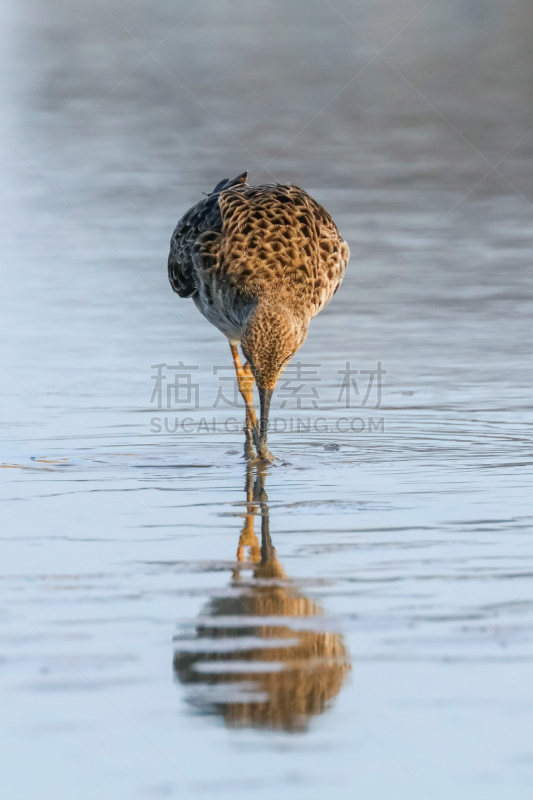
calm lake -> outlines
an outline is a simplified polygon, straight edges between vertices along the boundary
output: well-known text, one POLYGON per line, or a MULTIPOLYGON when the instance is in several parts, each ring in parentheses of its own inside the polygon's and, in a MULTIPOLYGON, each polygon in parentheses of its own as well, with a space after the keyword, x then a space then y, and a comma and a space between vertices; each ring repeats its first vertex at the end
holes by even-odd
POLYGON ((163 798, 341 800, 530 800, 533 780, 532 312, 533 212, 533 7, 528 0, 203 0, 5 0, 0 10, 2 299, 0 346, 2 456, 0 602, 1 776, 8 800, 130 800, 163 798), (179 217, 219 181, 249 169, 251 183, 291 182, 303 187, 330 211, 353 252, 344 285, 318 319, 274 397, 269 445, 279 460, 262 472, 247 467, 242 457, 244 411, 236 400, 230 353, 224 337, 169 288, 166 271, 169 238, 179 217))

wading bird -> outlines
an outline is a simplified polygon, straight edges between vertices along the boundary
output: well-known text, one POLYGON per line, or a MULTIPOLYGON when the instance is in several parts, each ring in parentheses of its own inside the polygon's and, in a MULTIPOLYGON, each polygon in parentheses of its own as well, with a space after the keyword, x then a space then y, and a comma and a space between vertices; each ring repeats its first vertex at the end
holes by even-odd
POLYGON ((292 357, 305 341, 310 320, 329 302, 341 283, 349 257, 349 250, 330 215, 304 191, 293 185, 272 184, 257 186, 247 185, 247 172, 233 179, 220 181, 213 191, 188 211, 179 222, 172 236, 168 264, 170 285, 180 297, 193 299, 200 312, 228 338, 235 366, 239 389, 246 405, 246 457, 253 458, 255 448, 260 459, 273 460, 267 448, 268 417, 271 398, 278 379, 292 357), (253 380, 257 383, 260 400, 260 423, 253 405, 253 380), (239 343, 246 360, 243 367, 238 352, 239 343))

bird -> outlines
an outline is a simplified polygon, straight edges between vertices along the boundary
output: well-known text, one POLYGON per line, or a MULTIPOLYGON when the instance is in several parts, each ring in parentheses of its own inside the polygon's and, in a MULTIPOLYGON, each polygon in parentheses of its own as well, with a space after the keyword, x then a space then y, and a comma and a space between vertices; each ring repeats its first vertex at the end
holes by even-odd
POLYGON ((222 180, 180 219, 171 237, 168 270, 171 287, 182 298, 191 298, 204 317, 227 337, 234 363, 239 390, 245 403, 245 457, 272 463, 274 456, 269 452, 267 438, 269 410, 274 389, 285 368, 306 339, 309 323, 328 303, 341 285, 349 259, 349 249, 329 213, 304 190, 292 184, 248 185, 248 171, 234 178, 222 180), (260 403, 259 422, 253 404, 253 383, 257 385, 260 403), (239 344, 246 362, 240 362, 239 344))

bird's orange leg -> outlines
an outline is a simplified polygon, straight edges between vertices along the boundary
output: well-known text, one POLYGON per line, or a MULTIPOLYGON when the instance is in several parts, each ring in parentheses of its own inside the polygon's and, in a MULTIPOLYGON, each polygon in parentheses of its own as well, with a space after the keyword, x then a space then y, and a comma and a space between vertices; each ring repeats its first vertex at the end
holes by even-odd
POLYGON ((255 409, 253 403, 253 394, 254 378, 248 363, 243 367, 241 363, 239 353, 236 345, 229 344, 234 362, 238 383, 239 389, 246 405, 246 425, 244 429, 246 439, 245 444, 245 458, 253 458, 255 454, 253 444, 253 430, 258 430, 258 424, 255 409))

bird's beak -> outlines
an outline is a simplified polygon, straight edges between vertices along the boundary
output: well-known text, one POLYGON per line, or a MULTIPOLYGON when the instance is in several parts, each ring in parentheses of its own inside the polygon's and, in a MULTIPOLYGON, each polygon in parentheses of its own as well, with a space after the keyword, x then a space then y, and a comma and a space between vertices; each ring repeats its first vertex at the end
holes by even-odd
POLYGON ((273 389, 259 388, 260 404, 260 419, 259 430, 254 438, 259 457, 268 460, 272 460, 272 457, 268 450, 267 445, 268 420, 270 404, 273 393, 273 389))

